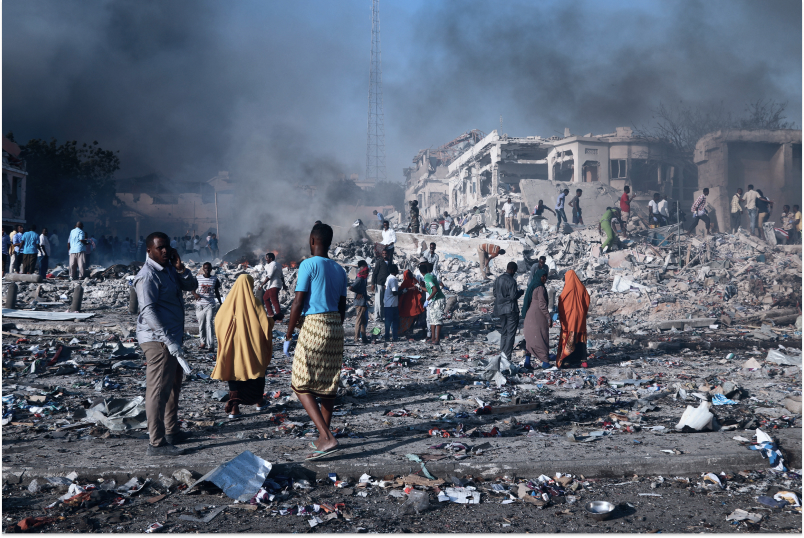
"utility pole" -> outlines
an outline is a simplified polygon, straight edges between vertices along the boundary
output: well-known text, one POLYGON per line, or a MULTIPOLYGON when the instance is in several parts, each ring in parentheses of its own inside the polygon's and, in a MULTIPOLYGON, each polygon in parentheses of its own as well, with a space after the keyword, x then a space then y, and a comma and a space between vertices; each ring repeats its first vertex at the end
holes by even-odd
POLYGON ((384 121, 382 87, 382 79, 380 37, 379 0, 372 0, 372 21, 370 67, 370 79, 368 97, 367 155, 366 160, 366 181, 375 183, 387 180, 384 136, 384 121))

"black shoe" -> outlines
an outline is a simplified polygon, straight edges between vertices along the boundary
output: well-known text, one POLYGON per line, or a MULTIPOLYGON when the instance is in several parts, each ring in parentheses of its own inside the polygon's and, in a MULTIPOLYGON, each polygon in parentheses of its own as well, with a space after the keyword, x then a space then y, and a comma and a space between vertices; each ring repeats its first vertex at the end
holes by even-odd
POLYGON ((258 411, 262 411, 266 409, 270 406, 270 402, 266 401, 268 400, 263 399, 260 403, 255 406, 255 410, 258 411))
POLYGON ((177 448, 171 444, 167 443, 157 447, 149 444, 146 453, 147 456, 179 456, 184 454, 184 450, 177 448))
POLYGON ((166 434, 165 439, 169 445, 175 445, 184 442, 189 438, 189 434, 182 431, 180 431, 174 434, 166 434))

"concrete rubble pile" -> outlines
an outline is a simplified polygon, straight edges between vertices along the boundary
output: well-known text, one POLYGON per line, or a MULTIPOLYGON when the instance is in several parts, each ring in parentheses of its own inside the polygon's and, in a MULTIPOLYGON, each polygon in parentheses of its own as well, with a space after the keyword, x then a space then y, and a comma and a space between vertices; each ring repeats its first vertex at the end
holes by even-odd
MULTIPOLYGON (((415 270, 425 245, 435 241, 449 304, 441 346, 428 345, 418 326, 396 343, 383 342, 383 323, 370 323, 371 344, 359 345, 348 336, 332 428, 351 459, 306 466, 309 477, 267 479, 250 504, 275 516, 302 515, 315 527, 335 512, 339 521, 355 519, 366 496, 397 503, 401 511, 420 512, 437 503, 525 503, 541 509, 593 500, 603 487, 597 476, 674 476, 646 481, 652 491, 670 487, 729 497, 746 510, 781 491, 801 491, 801 253, 793 248, 769 245, 742 234, 664 241, 634 233, 621 250, 601 255, 596 227, 571 227, 570 233, 541 232, 505 238, 502 230, 486 227, 474 237, 438 237, 398 233, 395 261, 401 268, 415 270), (519 342, 512 357, 489 377, 489 365, 500 359, 491 285, 510 260, 519 263, 518 284, 526 289, 530 266, 543 255, 552 271, 547 287, 555 311, 566 271, 574 269, 590 293, 588 369, 522 369, 524 350, 519 342), (475 246, 486 241, 503 245, 507 253, 491 262, 492 279, 480 280, 475 246), (320 514, 308 496, 331 487, 348 504, 320 514), (589 442, 600 453, 630 457, 627 469, 610 460, 589 457, 589 442), (370 477, 370 468, 388 469, 384 477, 370 477), (371 442, 371 456, 361 456, 366 442, 371 442)), ((144 356, 135 341, 135 315, 129 313, 129 284, 137 265, 95 269, 85 283, 82 311, 96 313, 89 321, 3 320, 3 435, 18 448, 4 457, 4 469, 58 477, 57 464, 35 457, 39 445, 62 449, 76 467, 86 469, 75 483, 82 487, 115 469, 140 477, 146 437, 142 401, 145 384, 144 356)), ((230 442, 274 465, 298 465, 318 434, 290 388, 291 360, 280 353, 286 326, 278 322, 274 332, 274 356, 265 378, 269 410, 229 421, 223 409, 228 387, 210 378, 216 355, 199 348, 193 306, 188 298, 185 347, 193 370, 182 387, 180 418, 197 449, 181 461, 197 478, 232 458, 230 442)), ((71 303, 70 283, 57 276, 41 284, 18 282, 17 310, 64 311, 71 303)), ((377 249, 370 241, 342 241, 330 253, 354 277, 357 260, 375 260, 377 249)), ((224 296, 240 274, 252 274, 256 286, 264 277, 263 266, 215 261, 224 296)), ((152 495, 170 495, 182 483, 150 476, 152 495)), ((287 290, 279 295, 285 313, 291 305, 297 269, 285 267, 287 290)), ((354 314, 350 292, 345 333, 353 334, 354 314)), ((550 332, 553 351, 559 336, 557 324, 550 332)), ((69 486, 53 489, 53 501, 69 486)), ((201 265, 185 261, 195 272, 201 265)))

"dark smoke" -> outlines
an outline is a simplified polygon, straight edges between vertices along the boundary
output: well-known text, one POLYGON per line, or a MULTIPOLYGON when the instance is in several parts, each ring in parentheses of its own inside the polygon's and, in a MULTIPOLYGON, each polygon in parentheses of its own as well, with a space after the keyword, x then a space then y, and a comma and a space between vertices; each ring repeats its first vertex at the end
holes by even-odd
MULTIPOLYGON (((249 230, 301 229, 296 239, 302 246, 315 219, 346 227, 353 221, 350 196, 308 198, 299 186, 319 186, 342 174, 364 174, 370 21, 368 0, 350 3, 174 0, 153 3, 136 0, 5 0, 3 8, 3 128, 22 142, 32 138, 97 141, 106 149, 121 150, 121 178, 156 173, 177 181, 204 181, 227 169, 238 182, 239 214, 221 218, 221 244, 231 246, 249 230)), ((566 125, 576 134, 612 132, 616 126, 649 124, 652 111, 660 102, 694 104, 718 102, 739 115, 746 103, 762 98, 788 103, 789 118, 801 124, 801 2, 794 0, 692 0, 671 2, 529 1, 446 0, 439 2, 381 3, 388 180, 402 181, 402 169, 421 148, 439 145, 470 129, 496 130, 502 113, 505 132, 515 136, 561 134, 566 125)))
POLYGON ((801 108, 801 2, 782 0, 766 2, 701 1, 612 3, 591 1, 547 2, 495 2, 459 0, 429 4, 414 37, 434 61, 421 61, 417 75, 403 87, 394 88, 388 102, 396 105, 402 133, 428 133, 440 130, 444 141, 469 124, 487 131, 498 128, 498 114, 504 115, 504 131, 517 136, 562 134, 566 125, 575 134, 613 132, 614 127, 650 123, 652 110, 661 102, 695 104, 719 102, 739 115, 746 104, 761 98, 788 102, 789 116, 800 126, 801 108))

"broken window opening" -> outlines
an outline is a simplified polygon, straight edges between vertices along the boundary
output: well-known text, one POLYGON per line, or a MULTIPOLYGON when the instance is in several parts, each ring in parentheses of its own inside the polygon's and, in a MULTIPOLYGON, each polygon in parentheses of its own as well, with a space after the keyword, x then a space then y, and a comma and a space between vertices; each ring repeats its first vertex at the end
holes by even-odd
POLYGON ((610 161, 611 166, 611 172, 610 177, 613 179, 622 179, 627 178, 627 170, 626 159, 614 159, 610 161))

